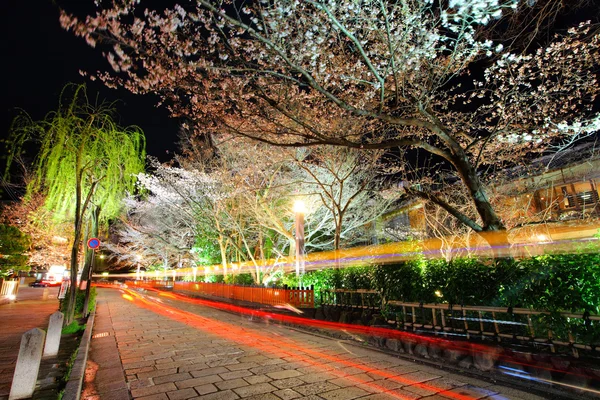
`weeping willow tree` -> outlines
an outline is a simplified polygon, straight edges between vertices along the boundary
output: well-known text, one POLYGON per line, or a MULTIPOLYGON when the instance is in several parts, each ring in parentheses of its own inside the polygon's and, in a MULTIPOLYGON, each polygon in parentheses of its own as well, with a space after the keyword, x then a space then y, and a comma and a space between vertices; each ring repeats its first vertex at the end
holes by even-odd
POLYGON ((87 220, 95 222, 91 230, 97 234, 99 225, 104 226, 120 212, 122 198, 135 190, 136 175, 144 170, 145 150, 145 139, 140 129, 136 127, 121 128, 114 122, 112 108, 106 105, 92 106, 88 101, 85 86, 69 84, 61 92, 58 110, 48 114, 43 121, 35 122, 27 115, 21 115, 13 121, 9 143, 10 148, 7 161, 8 169, 15 156, 23 152, 25 144, 32 141, 36 143, 39 150, 34 161, 32 179, 27 185, 26 198, 36 193, 43 193, 46 199, 44 206, 53 213, 55 221, 71 221, 75 230, 71 249, 70 274, 71 288, 67 301, 65 323, 73 321, 76 294, 79 259, 84 224, 87 220))

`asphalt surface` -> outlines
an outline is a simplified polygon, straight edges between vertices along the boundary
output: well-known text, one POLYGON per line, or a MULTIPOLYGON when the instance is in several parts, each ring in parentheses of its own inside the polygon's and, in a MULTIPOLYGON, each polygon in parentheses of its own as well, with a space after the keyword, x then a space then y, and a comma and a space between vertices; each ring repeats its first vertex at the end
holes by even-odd
POLYGON ((59 304, 57 298, 59 287, 47 288, 48 292, 47 300, 43 300, 44 288, 32 288, 22 285, 18 290, 17 301, 0 305, 0 400, 6 400, 9 394, 22 336, 25 332, 33 328, 47 329, 48 322, 50 315, 58 310, 59 304))

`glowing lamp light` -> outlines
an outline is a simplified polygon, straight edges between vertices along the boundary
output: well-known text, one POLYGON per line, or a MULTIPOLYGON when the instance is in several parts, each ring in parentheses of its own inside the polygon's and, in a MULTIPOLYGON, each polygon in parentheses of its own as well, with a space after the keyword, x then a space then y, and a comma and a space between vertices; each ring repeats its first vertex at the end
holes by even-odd
POLYGON ((15 300, 16 298, 17 297, 13 294, 11 294, 7 296, 9 300, 15 300))
POLYGON ((306 208, 304 202, 300 200, 296 200, 294 203, 293 208, 294 213, 300 214, 304 214, 306 212, 306 208))
POLYGON ((441 291, 437 290, 434 292, 436 296, 441 298, 442 296, 443 298, 443 293, 442 295, 441 291))
POLYGON ((540 242, 544 242, 549 241, 549 237, 546 235, 542 234, 538 234, 537 236, 537 240, 540 242))
POLYGON ((104 272, 100 275, 104 276, 102 277, 106 277, 110 274, 108 272, 104 272))

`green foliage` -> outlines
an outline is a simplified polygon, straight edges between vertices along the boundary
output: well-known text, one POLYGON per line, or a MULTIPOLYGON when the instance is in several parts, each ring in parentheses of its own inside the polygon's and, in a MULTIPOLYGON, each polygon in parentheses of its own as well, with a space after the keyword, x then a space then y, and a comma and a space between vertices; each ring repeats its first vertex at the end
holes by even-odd
POLYGON ((203 234, 196 237, 194 246, 193 246, 191 251, 196 261, 200 265, 205 266, 209 266, 221 263, 221 255, 219 247, 215 239, 207 235, 203 234))
POLYGON ((57 111, 49 113, 43 121, 35 122, 27 115, 21 115, 14 120, 11 129, 10 146, 7 159, 7 171, 15 157, 22 153, 26 143, 30 141, 39 141, 39 150, 34 163, 33 178, 27 187, 27 197, 40 191, 46 194, 45 207, 52 212, 56 220, 72 220, 75 211, 76 187, 80 183, 83 195, 90 192, 96 183, 93 202, 102 209, 101 221, 105 223, 120 213, 122 196, 135 191, 136 175, 145 169, 145 139, 138 127, 121 128, 113 120, 113 112, 110 107, 103 105, 95 107, 89 104, 84 85, 67 85, 63 90, 57 111))
MULTIPOLYGON (((77 289, 76 299, 75 306, 75 315, 79 315, 83 314, 83 307, 85 299, 85 291, 77 289)), ((91 286, 90 291, 90 296, 88 304, 88 313, 92 312, 94 309, 96 294, 96 288, 91 286)), ((66 311, 67 306, 66 301, 62 301, 60 308, 63 313, 66 311)), ((65 297, 65 299, 69 299, 69 294, 70 288, 65 297)))
MULTIPOLYGON (((600 343, 600 324, 588 318, 565 318, 559 315, 561 310, 582 313, 586 316, 600 314, 600 253, 595 249, 579 249, 582 251, 571 254, 552 254, 522 259, 502 259, 490 260, 471 258, 458 258, 448 262, 442 259, 430 260, 415 260, 392 265, 372 267, 358 267, 312 271, 302 277, 302 286, 315 285, 315 298, 318 302, 322 290, 343 288, 351 290, 360 289, 377 290, 385 299, 424 303, 439 302, 455 304, 508 307, 519 307, 550 312, 533 318, 535 329, 539 331, 552 330, 555 338, 568 342, 570 333, 574 335, 576 341, 586 343, 600 343)), ((282 277, 282 282, 290 286, 299 286, 295 274, 288 274, 282 277)))
POLYGON ((429 296, 423 296, 422 270, 420 261, 408 261, 410 262, 383 266, 377 266, 373 268, 373 287, 379 289, 384 298, 389 299, 396 299, 402 301, 414 301, 414 299, 422 299, 426 298, 433 302, 433 293, 429 296))
POLYGON ((82 331, 86 329, 86 324, 79 324, 78 320, 75 320, 70 324, 66 326, 62 329, 62 334, 74 334, 82 331))
MULTIPOLYGON (((371 289, 379 291, 386 299, 410 302, 439 302, 455 304, 512 307, 523 307, 553 312, 560 310, 600 314, 600 253, 596 252, 546 255, 516 260, 512 259, 482 260, 474 258, 458 258, 448 262, 442 259, 432 260, 415 260, 392 265, 311 271, 302 277, 302 286, 314 286, 316 290, 345 288, 350 290, 371 289)), ((288 274, 281 277, 281 282, 289 286, 299 286, 295 274, 288 274)))
POLYGON ((8 225, 0 224, 0 277, 5 276, 17 271, 27 269, 28 256, 23 253, 27 252, 31 244, 30 236, 22 232, 18 228, 8 225))
POLYGON ((230 275, 228 278, 227 283, 231 284, 240 285, 252 285, 254 284, 254 280, 251 274, 247 273, 242 273, 244 274, 240 274, 230 275))

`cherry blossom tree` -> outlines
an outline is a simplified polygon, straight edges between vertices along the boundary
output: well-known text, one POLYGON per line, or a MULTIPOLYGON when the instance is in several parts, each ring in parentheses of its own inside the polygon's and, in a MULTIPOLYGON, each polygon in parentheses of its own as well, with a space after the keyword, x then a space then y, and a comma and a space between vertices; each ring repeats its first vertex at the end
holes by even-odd
POLYGON ((60 15, 63 27, 86 39, 91 46, 110 45, 105 54, 114 72, 95 74, 110 86, 123 86, 135 93, 157 93, 175 117, 183 116, 208 132, 228 132, 276 145, 301 147, 327 144, 362 149, 410 149, 414 159, 428 157, 449 164, 466 190, 474 214, 467 214, 426 186, 406 185, 406 192, 439 206, 474 232, 503 231, 506 227, 489 200, 480 172, 483 166, 512 164, 563 139, 571 141, 599 130, 600 118, 591 108, 598 92, 599 34, 589 25, 582 23, 538 49, 529 45, 527 52, 512 53, 505 40, 488 40, 485 27, 503 16, 528 12, 528 2, 513 0, 454 0, 449 2, 419 1, 288 0, 247 2, 198 0, 192 4, 158 11, 141 9, 137 1, 121 1, 82 20, 66 13, 60 15), (360 131, 339 129, 342 123, 363 126, 360 131))
MULTIPOLYGON (((357 242, 364 241, 364 236, 369 234, 364 228, 375 222, 392 204, 398 198, 398 193, 386 193, 377 182, 384 173, 380 164, 382 152, 370 153, 341 147, 321 146, 312 148, 306 148, 296 152, 295 163, 302 173, 298 183, 303 185, 305 191, 317 197, 324 211, 318 214, 328 214, 324 219, 331 222, 326 233, 332 233, 333 243, 331 247, 335 250, 341 249, 342 241, 347 245, 357 242)), ((324 218, 314 215, 317 219, 324 218)))

